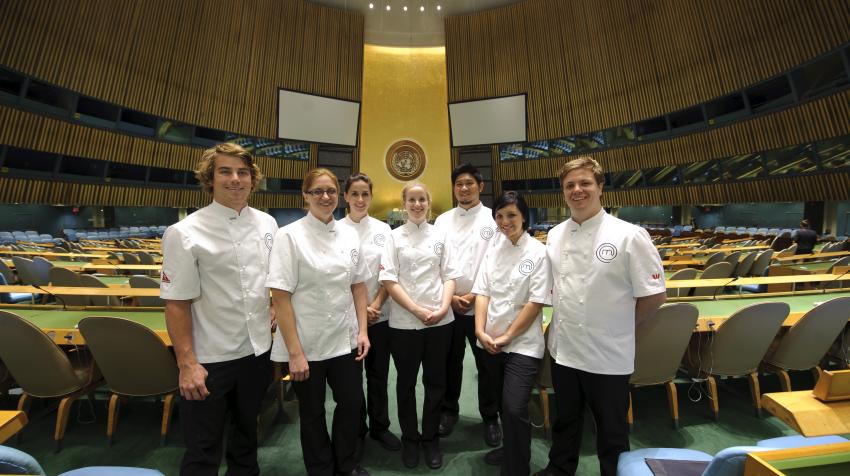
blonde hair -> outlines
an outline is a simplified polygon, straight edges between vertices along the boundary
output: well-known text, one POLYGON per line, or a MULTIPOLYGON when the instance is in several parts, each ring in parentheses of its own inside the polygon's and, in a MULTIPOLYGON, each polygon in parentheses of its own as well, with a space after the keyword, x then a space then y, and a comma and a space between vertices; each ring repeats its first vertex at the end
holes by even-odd
POLYGON ((425 192, 428 203, 428 212, 426 216, 426 220, 430 221, 431 213, 432 196, 429 190, 425 184, 421 182, 408 182, 403 188, 401 192, 402 204, 402 208, 406 210, 405 205, 406 199, 406 195, 408 191, 414 188, 419 187, 425 192))
POLYGON ((599 163, 594 159, 588 156, 580 156, 564 164, 560 170, 559 175, 559 182, 563 185, 564 178, 571 172, 577 169, 589 169, 593 174, 597 184, 604 185, 605 178, 603 169, 599 163))
POLYGON ((227 155, 241 160, 250 170, 252 186, 251 191, 255 190, 258 183, 264 177, 258 166, 254 163, 253 158, 249 152, 237 144, 228 142, 219 144, 204 151, 201 158, 194 171, 196 177, 204 191, 209 194, 213 194, 213 178, 215 170, 215 159, 217 155, 227 155))
POLYGON ((302 183, 301 191, 306 194, 311 188, 313 184, 319 177, 323 176, 327 176, 333 180, 336 185, 337 190, 339 190, 339 182, 337 177, 331 170, 324 168, 316 168, 309 171, 305 177, 302 183))

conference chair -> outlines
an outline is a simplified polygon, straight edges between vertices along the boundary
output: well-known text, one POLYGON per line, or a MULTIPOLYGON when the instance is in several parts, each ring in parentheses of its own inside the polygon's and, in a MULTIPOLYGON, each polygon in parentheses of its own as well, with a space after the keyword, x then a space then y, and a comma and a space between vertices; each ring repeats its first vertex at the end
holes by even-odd
MULTIPOLYGON (((129 279, 130 288, 160 288, 160 283, 150 277, 144 276, 131 276, 129 279)), ((141 296, 136 298, 138 305, 145 307, 164 307, 164 300, 158 297, 141 296)))
MULTIPOLYGON (((80 275, 66 268, 58 267, 54 267, 49 270, 49 278, 52 286, 77 287, 82 287, 80 275)), ((70 306, 87 306, 91 303, 89 296, 83 295, 62 295, 55 298, 65 305, 70 306)))
MULTIPOLYGON (((92 305, 97 306, 120 306, 121 302, 117 296, 90 296, 92 305)), ((80 282, 82 287, 103 288, 108 288, 109 286, 95 276, 87 274, 82 274, 80 277, 80 282)))
MULTIPOLYGON (((673 273, 666 281, 681 280, 693 280, 697 278, 698 270, 691 268, 684 268, 673 273)), ((672 298, 683 297, 687 297, 693 288, 679 288, 673 289, 667 288, 667 296, 672 298)))
MULTIPOLYGON (((724 261, 722 261, 705 268, 705 269, 698 279, 717 279, 730 278, 733 270, 733 265, 724 261)), ((696 287, 693 292, 693 296, 708 297, 714 296, 723 290, 723 286, 714 286, 710 287, 696 287)))
MULTIPOLYGON (((8 293, 4 292, 0 294, 0 303, 7 304, 16 304, 28 302, 32 303, 34 295, 29 293, 8 293)), ((8 284, 5 279, 5 276, 0 272, 0 285, 4 285, 8 284)))
POLYGON ((701 378, 705 378, 708 384, 709 399, 715 421, 719 420, 719 405, 716 376, 729 377, 748 376, 753 404, 757 415, 761 416, 760 388, 758 378, 758 367, 765 355, 771 343, 789 314, 790 308, 788 304, 783 302, 765 302, 751 305, 736 311, 717 328, 712 339, 696 353, 698 360, 693 362, 694 355, 690 355, 688 364, 692 373, 701 378))
MULTIPOLYGON (((31 285, 33 284, 42 285, 37 282, 36 272, 32 260, 18 256, 13 256, 12 260, 18 276, 20 284, 31 285)), ((42 284, 47 284, 46 282, 42 284)))
POLYGON ((54 434, 56 452, 60 450, 66 429, 71 406, 78 397, 86 394, 93 400, 92 392, 102 384, 102 376, 93 361, 81 351, 74 351, 69 355, 64 352, 38 327, 16 314, 0 310, 0 357, 5 363, 11 374, 23 391, 18 403, 18 410, 27 411, 31 398, 60 398, 54 434))
POLYGON ((725 257, 725 252, 715 252, 705 261, 704 266, 704 270, 711 266, 715 264, 723 261, 725 257))
POLYGON ((797 245, 793 244, 786 248, 781 250, 776 255, 777 258, 783 258, 793 256, 796 254, 797 245))
POLYGON ((98 365, 112 393, 109 403, 107 430, 107 436, 111 446, 117 424, 120 401, 130 397, 164 397, 160 436, 161 444, 165 444, 178 383, 178 369, 174 356, 161 339, 151 330, 143 325, 127 319, 103 316, 85 318, 79 322, 78 326, 98 365))
MULTIPOLYGON (((641 324, 636 330, 634 372, 630 379, 630 384, 634 387, 665 384, 667 390, 668 404, 674 429, 679 429, 679 417, 677 391, 673 381, 678 368, 697 323, 699 311, 696 306, 686 303, 674 303, 662 306, 653 318, 641 324)), ((630 402, 628 414, 628 422, 631 429, 633 426, 633 411, 630 393, 630 402)))
POLYGON ((743 255, 741 259, 739 259, 736 267, 733 273, 733 277, 742 277, 747 276, 755 261, 757 254, 756 252, 751 252, 743 255))
POLYGON ((736 251, 731 253, 723 258, 723 261, 727 262, 731 264, 733 268, 733 270, 736 268, 738 263, 741 256, 741 252, 740 251, 736 251))
MULTIPOLYGON (((145 265, 155 265, 156 261, 152 255, 144 251, 138 251, 137 254, 140 264, 145 265)), ((147 270, 147 271, 135 273, 138 274, 144 274, 150 276, 154 274, 154 270, 147 270)))
POLYGON ((17 278, 13 270, 10 268, 8 266, 3 259, 0 259, 0 274, 2 274, 5 279, 5 282, 9 284, 13 284, 17 282, 17 278))
MULTIPOLYGON (((847 274, 848 281, 843 280, 839 281, 835 281, 823 283, 819 286, 823 289, 836 289, 846 287, 850 284, 850 273, 847 274)), ((827 269, 826 274, 833 274, 833 270, 838 267, 850 266, 850 256, 846 256, 837 260, 827 269)))
POLYGON ((841 333, 850 318, 850 297, 839 297, 820 304, 809 311, 782 337, 779 343, 764 359, 763 369, 779 374, 783 391, 791 391, 791 384, 788 370, 806 370, 815 369, 817 381, 821 371, 819 364, 831 345, 841 333))
POLYGON ((43 257, 39 256, 35 256, 32 260, 33 267, 39 285, 48 285, 50 281, 49 276, 49 270, 55 266, 48 260, 43 257))
POLYGON ((140 261, 139 256, 134 253, 123 252, 123 263, 127 265, 134 265, 141 264, 140 261))

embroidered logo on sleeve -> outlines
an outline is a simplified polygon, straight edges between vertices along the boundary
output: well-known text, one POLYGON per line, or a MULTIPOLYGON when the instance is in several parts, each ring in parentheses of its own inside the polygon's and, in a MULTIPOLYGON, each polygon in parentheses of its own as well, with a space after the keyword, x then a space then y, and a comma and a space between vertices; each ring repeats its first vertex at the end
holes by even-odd
POLYGON ((651 276, 653 280, 657 280, 660 279, 661 275, 656 273, 657 274, 652 274, 651 276))
POLYGON ((170 277, 164 272, 166 271, 161 271, 161 282, 167 284, 171 284, 171 282, 170 277))
POLYGON ((613 261, 617 256, 618 252, 616 247, 612 244, 608 243, 602 243, 596 250, 595 255, 598 260, 604 263, 609 263, 613 261))
POLYGON ((534 262, 529 259, 523 259, 519 264, 518 268, 520 273, 527 276, 534 270, 534 262))
POLYGON ((375 234, 373 238, 373 242, 376 246, 383 247, 385 243, 386 239, 385 235, 381 234, 375 234))
POLYGON ((436 242, 433 246, 434 253, 438 256, 442 256, 443 255, 444 245, 442 242, 436 242))
POLYGON ((480 231, 480 235, 482 239, 486 240, 490 240, 494 234, 494 232, 493 228, 489 227, 483 227, 480 231))

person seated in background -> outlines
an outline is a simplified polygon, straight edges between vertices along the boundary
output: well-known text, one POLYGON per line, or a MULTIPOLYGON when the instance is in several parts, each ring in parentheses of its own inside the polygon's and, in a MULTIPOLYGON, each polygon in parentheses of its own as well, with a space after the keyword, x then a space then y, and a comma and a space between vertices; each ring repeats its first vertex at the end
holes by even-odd
POLYGON ((816 231, 810 228, 810 223, 808 219, 803 219, 800 223, 800 228, 796 231, 793 239, 797 246, 796 255, 804 254, 811 254, 818 239, 818 236, 816 231))

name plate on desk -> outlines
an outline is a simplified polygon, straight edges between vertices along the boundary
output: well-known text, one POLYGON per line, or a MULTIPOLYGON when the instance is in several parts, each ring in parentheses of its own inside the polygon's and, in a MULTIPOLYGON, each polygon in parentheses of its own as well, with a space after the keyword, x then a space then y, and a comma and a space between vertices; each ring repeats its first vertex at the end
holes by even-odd
POLYGON ((823 371, 813 391, 814 396, 818 399, 826 402, 833 401, 850 400, 850 370, 842 370, 838 371, 823 371))

